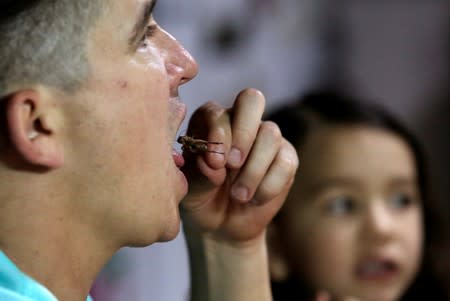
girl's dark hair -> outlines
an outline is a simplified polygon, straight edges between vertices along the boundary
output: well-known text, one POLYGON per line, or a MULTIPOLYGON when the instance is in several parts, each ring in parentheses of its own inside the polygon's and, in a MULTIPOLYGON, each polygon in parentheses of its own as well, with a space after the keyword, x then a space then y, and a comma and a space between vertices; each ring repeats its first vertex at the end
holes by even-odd
MULTIPOLYGON (((392 115, 384 109, 373 102, 365 102, 346 95, 331 91, 320 91, 307 94, 290 105, 282 107, 269 115, 266 119, 271 120, 277 123, 286 139, 299 149, 313 128, 322 125, 332 126, 336 125, 365 126, 383 129, 400 137, 410 148, 413 153, 417 170, 419 190, 423 204, 423 214, 425 239, 424 244, 424 256, 421 269, 414 282, 402 300, 446 300, 449 296, 445 297, 444 289, 448 289, 449 257, 448 242, 447 211, 441 208, 441 204, 431 197, 428 180, 428 174, 424 152, 419 142, 413 134, 392 115)), ((283 285, 273 284, 275 300, 288 300, 286 289, 291 291, 291 296, 298 295, 299 284, 291 279, 283 285), (280 298, 276 299, 279 293, 280 298)))
POLYGON ((24 11, 29 9, 37 5, 40 0, 3 0, 0 4, 0 22, 4 22, 7 20, 15 17, 24 11))

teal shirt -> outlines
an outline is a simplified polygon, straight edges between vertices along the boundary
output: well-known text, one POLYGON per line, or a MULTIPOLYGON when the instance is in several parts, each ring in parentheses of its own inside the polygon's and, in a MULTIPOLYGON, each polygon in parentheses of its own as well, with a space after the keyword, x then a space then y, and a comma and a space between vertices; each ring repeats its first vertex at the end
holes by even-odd
MULTIPOLYGON (((25 274, 0 250, 0 301, 58 301, 56 297, 45 287, 30 277, 25 274)), ((89 296, 86 301, 93 301, 89 296)))

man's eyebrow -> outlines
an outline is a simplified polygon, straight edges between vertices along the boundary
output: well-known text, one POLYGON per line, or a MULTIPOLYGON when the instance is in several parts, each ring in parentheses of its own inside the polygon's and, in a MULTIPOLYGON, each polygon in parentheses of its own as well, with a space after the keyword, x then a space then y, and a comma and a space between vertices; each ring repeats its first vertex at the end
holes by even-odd
POLYGON ((152 0, 147 2, 141 7, 143 7, 137 21, 134 26, 133 29, 131 37, 129 40, 130 45, 133 46, 137 42, 139 37, 142 32, 144 32, 147 27, 147 25, 152 14, 157 1, 158 0, 152 0))

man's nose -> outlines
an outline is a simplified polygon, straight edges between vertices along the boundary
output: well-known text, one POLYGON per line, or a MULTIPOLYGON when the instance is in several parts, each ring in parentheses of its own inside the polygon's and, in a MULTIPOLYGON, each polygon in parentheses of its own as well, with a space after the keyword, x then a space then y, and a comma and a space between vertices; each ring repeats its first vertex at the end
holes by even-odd
POLYGON ((197 75, 198 71, 198 64, 192 56, 176 39, 172 37, 169 33, 165 32, 167 40, 167 55, 165 65, 168 74, 170 78, 171 87, 176 89, 179 86, 191 80, 197 75))

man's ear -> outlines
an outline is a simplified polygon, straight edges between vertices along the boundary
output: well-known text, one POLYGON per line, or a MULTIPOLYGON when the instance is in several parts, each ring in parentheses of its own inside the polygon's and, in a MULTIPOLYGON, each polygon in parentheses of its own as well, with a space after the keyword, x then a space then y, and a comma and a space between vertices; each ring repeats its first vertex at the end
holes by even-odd
POLYGON ((269 264, 270 276, 272 281, 281 282, 286 280, 290 275, 290 271, 289 264, 286 258, 284 247, 280 238, 280 227, 273 222, 267 227, 267 240, 269 259, 269 264))
POLYGON ((15 151, 21 158, 23 162, 33 165, 51 169, 60 167, 64 161, 63 157, 62 146, 55 135, 58 124, 50 100, 43 95, 42 91, 36 90, 21 90, 10 95, 7 99, 6 109, 7 129, 10 138, 11 144, 15 151))

